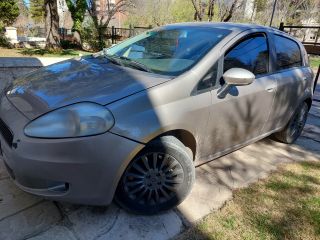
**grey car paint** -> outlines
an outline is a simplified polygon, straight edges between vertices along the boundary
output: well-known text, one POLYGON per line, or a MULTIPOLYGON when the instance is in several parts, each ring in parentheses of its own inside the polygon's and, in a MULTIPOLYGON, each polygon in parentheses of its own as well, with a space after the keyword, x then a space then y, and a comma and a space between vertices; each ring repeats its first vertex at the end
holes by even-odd
POLYGON ((164 82, 170 80, 171 77, 145 73, 128 68, 112 65, 107 60, 102 57, 96 58, 92 56, 68 60, 46 67, 15 80, 12 84, 11 89, 7 94, 8 99, 31 120, 36 118, 45 113, 60 107, 83 101, 94 102, 104 105, 164 82))
MULTIPOLYGON (((174 78, 106 64, 104 59, 88 58, 70 60, 41 69, 15 81, 1 101, 0 116, 14 133, 13 147, 6 145, 4 138, 0 136, 4 158, 18 185, 26 191, 50 198, 82 203, 102 205, 110 203, 121 175, 132 158, 151 140, 163 134, 172 134, 179 137, 193 152, 196 165, 213 159, 238 148, 267 136, 283 127, 291 116, 298 104, 306 99, 312 99, 312 74, 304 57, 303 67, 275 73, 273 59, 270 58, 270 73, 257 77, 249 86, 236 86, 237 94, 227 94, 223 99, 217 97, 218 91, 221 87, 218 80, 212 88, 198 91, 197 86, 206 76, 214 64, 218 64, 218 78, 222 76, 223 54, 239 40, 253 33, 261 32, 267 35, 270 48, 270 55, 275 57, 272 34, 288 35, 273 29, 253 25, 216 23, 187 23, 180 26, 202 26, 228 29, 233 31, 220 42, 198 63, 190 70, 174 78), (30 138, 24 135, 23 128, 29 121, 57 108, 83 101, 96 102, 107 106, 115 118, 115 124, 110 131, 102 135, 72 139, 44 139, 30 138), (63 193, 48 187, 57 183, 70 183, 63 193)), ((302 45, 300 46, 305 56, 302 45)))

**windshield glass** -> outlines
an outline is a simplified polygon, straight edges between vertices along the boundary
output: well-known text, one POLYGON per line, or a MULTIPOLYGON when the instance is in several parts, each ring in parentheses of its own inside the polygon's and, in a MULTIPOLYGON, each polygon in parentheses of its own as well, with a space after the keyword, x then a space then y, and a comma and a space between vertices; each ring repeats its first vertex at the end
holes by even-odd
POLYGON ((111 48, 107 49, 107 55, 121 59, 124 61, 131 61, 134 63, 138 63, 153 72, 166 75, 171 75, 176 76, 189 69, 193 66, 207 53, 230 32, 230 30, 207 27, 192 27, 169 28, 164 27, 149 31, 125 41, 111 48))

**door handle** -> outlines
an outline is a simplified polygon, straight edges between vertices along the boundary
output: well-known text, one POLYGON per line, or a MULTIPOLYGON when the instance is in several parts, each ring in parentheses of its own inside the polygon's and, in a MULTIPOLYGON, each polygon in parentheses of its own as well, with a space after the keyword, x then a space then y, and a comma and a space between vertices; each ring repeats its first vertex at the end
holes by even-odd
POLYGON ((275 88, 276 87, 268 87, 266 90, 266 91, 271 92, 273 92, 275 88))

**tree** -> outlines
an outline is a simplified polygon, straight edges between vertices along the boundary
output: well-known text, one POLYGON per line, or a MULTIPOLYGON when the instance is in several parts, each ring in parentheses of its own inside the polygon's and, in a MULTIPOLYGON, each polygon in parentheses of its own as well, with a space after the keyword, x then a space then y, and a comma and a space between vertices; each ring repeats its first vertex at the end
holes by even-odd
POLYGON ((19 7, 16 0, 0 0, 0 22, 1 22, 6 26, 13 24, 18 16, 19 16, 19 7))
POLYGON ((129 7, 133 7, 134 5, 132 0, 119 0, 115 2, 111 0, 98 1, 94 0, 87 0, 87 9, 93 21, 95 28, 97 31, 99 44, 101 48, 105 47, 104 38, 104 36, 111 20, 117 13, 126 13, 126 12, 129 7))
POLYGON ((170 12, 169 12, 172 17, 172 22, 190 22, 194 20, 194 11, 192 3, 191 4, 190 0, 177 0, 173 1, 171 6, 170 8, 170 12))
POLYGON ((87 8, 87 1, 85 0, 66 0, 67 5, 72 17, 73 23, 72 31, 73 31, 78 33, 80 37, 80 44, 81 42, 81 38, 83 29, 82 24, 84 20, 85 15, 87 8))
POLYGON ((233 16, 233 15, 237 9, 240 9, 240 7, 243 2, 244 1, 238 0, 234 0, 226 2, 225 0, 218 0, 219 13, 220 21, 225 22, 226 22, 230 21, 233 16))
POLYGON ((191 0, 192 4, 194 8, 194 20, 198 21, 202 21, 203 19, 204 8, 206 7, 206 6, 202 0, 191 0))
POLYGON ((212 21, 213 20, 214 12, 214 8, 215 0, 208 0, 208 14, 207 12, 208 17, 208 21, 212 21))
POLYGON ((29 10, 31 15, 31 17, 35 23, 40 23, 44 22, 45 13, 45 9, 44 0, 30 0, 30 6, 29 10))
POLYGON ((49 49, 59 49, 60 47, 60 38, 58 30, 59 28, 59 20, 58 9, 58 5, 56 0, 44 0, 45 8, 45 18, 46 38, 46 48, 49 49))

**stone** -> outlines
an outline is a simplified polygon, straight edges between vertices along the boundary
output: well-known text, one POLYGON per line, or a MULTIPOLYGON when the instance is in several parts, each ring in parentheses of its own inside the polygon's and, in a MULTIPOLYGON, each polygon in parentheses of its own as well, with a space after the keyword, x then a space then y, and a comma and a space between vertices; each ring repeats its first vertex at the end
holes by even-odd
POLYGON ((79 209, 71 212, 68 216, 69 222, 70 220, 71 227, 74 232, 78 233, 77 237, 81 240, 81 239, 86 240, 96 239, 97 237, 102 235, 109 231, 117 220, 120 209, 114 205, 111 205, 107 207, 82 207, 79 209))
POLYGON ((37 235, 42 232, 48 229, 59 221, 61 220, 61 216, 57 208, 52 202, 48 201, 44 201, 17 213, 0 220, 0 239, 5 240, 26 239, 37 235))
POLYGON ((34 237, 27 239, 30 240, 70 240, 76 240, 76 238, 72 232, 67 228, 63 226, 54 226, 48 230, 34 237))
POLYGON ((0 200, 1 198, 0 205, 0 222, 5 218, 9 216, 13 215, 26 209, 43 200, 40 198, 24 192, 15 186, 11 179, 5 179, 0 181, 0 200))
POLYGON ((176 213, 172 211, 163 214, 151 216, 142 216, 132 215, 112 204, 108 207, 83 207, 80 209, 73 211, 68 217, 72 230, 76 233, 76 237, 81 240, 102 239, 167 239, 171 238, 179 233, 182 227, 182 222, 176 213))
POLYGON ((183 228, 182 222, 178 215, 174 211, 170 211, 162 214, 150 216, 141 216, 137 215, 129 214, 122 210, 120 210, 119 214, 112 228, 107 232, 97 238, 97 240, 120 240, 124 239, 137 240, 143 239, 150 240, 164 240, 171 239, 175 236, 179 234, 183 228))

